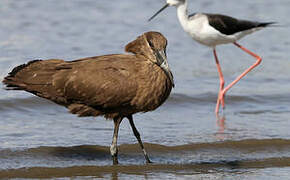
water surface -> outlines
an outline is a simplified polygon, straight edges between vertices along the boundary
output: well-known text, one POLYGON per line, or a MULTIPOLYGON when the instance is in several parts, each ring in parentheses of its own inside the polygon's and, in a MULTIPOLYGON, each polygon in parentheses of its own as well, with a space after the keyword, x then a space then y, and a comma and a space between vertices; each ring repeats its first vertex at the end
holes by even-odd
MULTIPOLYGON (((121 0, 104 1, 86 0, 39 1, 31 0, 20 1, 12 0, 2 0, 0 10, 0 75, 1 79, 15 66, 33 59, 59 58, 69 60, 111 53, 123 53, 124 46, 139 35, 150 30, 163 32, 169 42, 167 52, 170 66, 174 74, 176 87, 167 102, 156 111, 143 114, 137 114, 134 118, 154 165, 144 165, 144 159, 127 121, 122 122, 119 136, 120 152, 119 161, 121 165, 117 167, 111 166, 111 158, 109 152, 113 128, 113 123, 102 118, 79 118, 69 113, 62 107, 24 92, 7 91, 0 84, 0 178, 73 178, 80 179, 84 178, 141 179, 189 179, 193 178, 210 179, 289 179, 290 155, 289 151, 290 145, 290 87, 289 54, 290 50, 289 27, 290 21, 288 17, 290 2, 286 0, 268 1, 240 1, 238 7, 235 1, 227 0, 220 2, 207 0, 189 1, 190 12, 197 11, 226 14, 245 19, 264 21, 277 21, 281 26, 266 29, 244 38, 240 43, 263 57, 263 63, 228 92, 226 100, 227 107, 222 115, 218 119, 213 115, 219 86, 218 77, 211 49, 195 43, 188 35, 184 33, 177 20, 175 7, 169 8, 151 22, 147 22, 148 18, 160 8, 164 2, 151 0, 143 1, 121 0)), ((232 45, 225 45, 217 48, 226 83, 231 81, 256 60, 232 45)))

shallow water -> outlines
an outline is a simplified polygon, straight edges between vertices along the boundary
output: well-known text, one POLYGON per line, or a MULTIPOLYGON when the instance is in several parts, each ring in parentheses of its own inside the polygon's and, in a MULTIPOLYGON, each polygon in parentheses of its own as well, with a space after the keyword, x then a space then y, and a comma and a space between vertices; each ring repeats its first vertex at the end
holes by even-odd
MULTIPOLYGON (((211 50, 196 43, 184 33, 177 20, 175 9, 170 7, 151 22, 147 22, 148 18, 163 5, 163 1, 140 1, 124 0, 120 1, 64 0, 37 1, 33 0, 18 1, 14 0, 2 0, 0 10, 0 75, 1 79, 15 66, 33 59, 63 58, 69 60, 111 53, 123 53, 124 45, 145 31, 153 30, 162 32, 168 39, 169 43, 167 51, 169 63, 174 74, 176 87, 167 102, 154 112, 135 115, 135 122, 154 165, 144 165, 144 159, 132 132, 129 123, 125 120, 121 125, 119 139, 120 149, 119 166, 113 168, 109 151, 113 128, 112 122, 99 118, 79 118, 68 113, 66 109, 50 102, 33 96, 28 93, 4 90, 4 86, 0 84, 0 178, 63 178, 88 179, 95 178, 128 179, 193 179, 289 179, 290 165, 290 117, 290 62, 288 55, 290 50, 289 27, 290 21, 288 17, 290 4, 289 0, 265 1, 240 1, 238 7, 235 1, 227 0, 220 2, 207 0, 189 1, 190 12, 198 11, 222 13, 241 18, 264 21, 278 21, 280 26, 266 29, 244 38, 240 43, 263 57, 263 63, 228 92, 226 100, 227 107, 222 115, 217 119, 214 114, 215 105, 218 88, 218 76, 211 50)), ((217 48, 226 81, 231 81, 255 60, 232 45, 224 45, 217 48)))

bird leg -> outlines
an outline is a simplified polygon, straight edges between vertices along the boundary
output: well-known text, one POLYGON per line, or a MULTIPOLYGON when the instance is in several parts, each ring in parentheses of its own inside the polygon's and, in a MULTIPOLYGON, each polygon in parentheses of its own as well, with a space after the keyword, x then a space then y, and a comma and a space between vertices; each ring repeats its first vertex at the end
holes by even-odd
POLYGON ((119 118, 114 118, 114 132, 113 137, 112 144, 110 148, 111 155, 113 160, 113 165, 117 165, 118 163, 118 149, 117 145, 118 133, 120 124, 123 118, 121 117, 117 117, 119 118))
POLYGON ((222 92, 224 88, 224 79, 220 64, 219 65, 219 61, 217 55, 216 50, 214 47, 213 51, 215 59, 215 61, 216 63, 219 76, 220 82, 219 94, 218 95, 216 107, 215 112, 217 115, 219 111, 220 103, 224 109, 225 105, 224 99, 225 93, 223 94, 222 92))
POLYGON ((126 117, 128 118, 134 134, 138 141, 141 148, 143 152, 143 154, 146 160, 146 163, 151 163, 151 162, 143 145, 142 141, 140 137, 140 134, 136 128, 134 122, 133 123, 133 118, 131 114, 130 116, 126 117))
POLYGON ((235 42, 234 41, 234 45, 235 45, 241 49, 245 52, 257 59, 257 61, 251 66, 247 69, 239 76, 231 83, 225 88, 223 89, 222 94, 223 95, 234 85, 248 73, 257 66, 261 63, 262 59, 262 58, 254 53, 247 49, 235 42))

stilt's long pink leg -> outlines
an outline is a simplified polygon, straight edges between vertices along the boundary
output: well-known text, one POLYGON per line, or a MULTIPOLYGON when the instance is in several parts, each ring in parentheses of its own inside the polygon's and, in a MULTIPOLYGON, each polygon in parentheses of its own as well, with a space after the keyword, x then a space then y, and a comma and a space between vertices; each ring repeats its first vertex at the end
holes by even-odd
POLYGON ((221 103, 223 108, 225 104, 224 101, 224 94, 222 94, 222 93, 224 86, 224 79, 223 75, 219 62, 216 51, 215 47, 213 50, 213 51, 217 67, 217 68, 219 75, 220 83, 220 87, 218 96, 217 101, 215 112, 217 115, 219 111, 219 107, 221 103), (219 96, 222 95, 222 97, 219 96))
POLYGON ((251 66, 246 70, 231 83, 225 88, 223 89, 222 93, 223 95, 234 85, 249 72, 261 63, 262 59, 261 57, 255 54, 249 50, 247 49, 235 42, 234 45, 235 45, 244 51, 257 59, 257 61, 251 66))

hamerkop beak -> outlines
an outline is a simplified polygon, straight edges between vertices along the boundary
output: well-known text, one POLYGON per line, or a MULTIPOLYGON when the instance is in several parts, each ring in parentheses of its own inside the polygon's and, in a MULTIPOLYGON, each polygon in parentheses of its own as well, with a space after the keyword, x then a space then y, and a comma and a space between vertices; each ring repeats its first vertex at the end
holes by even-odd
POLYGON ((163 7, 150 18, 147 20, 150 21, 160 13, 169 6, 169 4, 165 4, 163 7))
POLYGON ((169 67, 166 54, 165 50, 163 51, 157 51, 156 53, 157 63, 163 70, 166 74, 168 78, 169 78, 172 83, 172 87, 175 87, 174 80, 173 81, 173 76, 169 68, 169 67))

